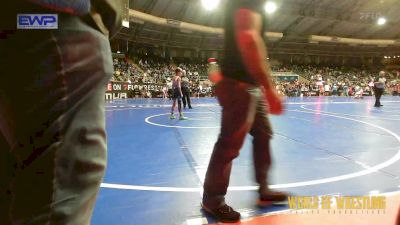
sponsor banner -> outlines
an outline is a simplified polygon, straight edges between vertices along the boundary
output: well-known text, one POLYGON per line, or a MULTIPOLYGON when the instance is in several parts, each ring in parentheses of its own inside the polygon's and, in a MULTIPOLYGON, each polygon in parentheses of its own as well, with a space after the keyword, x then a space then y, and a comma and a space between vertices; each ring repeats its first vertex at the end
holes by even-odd
MULTIPOLYGON (((109 82, 106 88, 105 99, 118 99, 133 98, 136 96, 141 96, 145 90, 148 94, 145 96, 155 98, 162 97, 162 90, 165 85, 152 83, 139 83, 117 82, 109 82)), ((200 96, 204 96, 212 94, 212 88, 203 88, 201 91, 195 88, 196 89, 192 89, 192 93, 196 93, 200 95, 200 96)), ((168 93, 170 96, 173 92, 169 89, 168 93)))
POLYGON ((163 85, 159 84, 147 83, 138 83, 118 82, 110 82, 107 84, 107 88, 106 92, 108 93, 111 92, 115 93, 122 92, 126 93, 132 91, 139 90, 139 91, 143 90, 147 90, 155 92, 159 92, 162 91, 163 85))
POLYGON ((272 75, 274 80, 279 81, 287 82, 291 82, 294 81, 299 80, 299 76, 297 74, 290 72, 273 72, 272 75))

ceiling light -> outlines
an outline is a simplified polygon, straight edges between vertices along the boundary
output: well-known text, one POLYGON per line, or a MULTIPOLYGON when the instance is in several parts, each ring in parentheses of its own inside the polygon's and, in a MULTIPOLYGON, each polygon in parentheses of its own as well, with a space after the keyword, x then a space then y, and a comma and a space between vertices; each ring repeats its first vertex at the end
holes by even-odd
POLYGON ((122 26, 128 28, 129 28, 129 24, 130 25, 128 20, 122 20, 122 26))
POLYGON ((202 0, 202 4, 205 9, 208 10, 213 10, 217 8, 220 2, 220 0, 202 0))
POLYGON ((377 22, 378 25, 382 25, 386 24, 387 21, 386 18, 380 17, 377 22))
POLYGON ((274 13, 277 9, 277 6, 275 2, 268 2, 266 3, 264 8, 267 13, 270 14, 274 13))

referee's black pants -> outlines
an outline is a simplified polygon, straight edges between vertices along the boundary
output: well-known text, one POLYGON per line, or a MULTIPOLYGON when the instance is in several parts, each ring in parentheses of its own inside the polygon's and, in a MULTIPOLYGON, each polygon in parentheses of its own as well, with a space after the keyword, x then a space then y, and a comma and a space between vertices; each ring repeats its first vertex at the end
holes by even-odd
POLYGON ((182 99, 184 108, 186 108, 186 104, 189 108, 192 108, 191 103, 190 96, 190 92, 189 88, 185 87, 183 87, 182 90, 183 97, 182 99))
POLYGON ((375 96, 376 101, 374 106, 377 107, 381 106, 381 102, 380 101, 381 97, 383 94, 384 93, 384 89, 382 88, 375 88, 377 87, 374 88, 375 96))

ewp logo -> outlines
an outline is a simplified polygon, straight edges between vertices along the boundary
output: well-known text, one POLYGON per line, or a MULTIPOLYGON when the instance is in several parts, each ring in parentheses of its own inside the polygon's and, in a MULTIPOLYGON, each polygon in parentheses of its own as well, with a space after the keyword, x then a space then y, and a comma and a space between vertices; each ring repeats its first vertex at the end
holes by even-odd
POLYGON ((17 29, 58 29, 58 15, 56 14, 18 14, 17 17, 17 29))

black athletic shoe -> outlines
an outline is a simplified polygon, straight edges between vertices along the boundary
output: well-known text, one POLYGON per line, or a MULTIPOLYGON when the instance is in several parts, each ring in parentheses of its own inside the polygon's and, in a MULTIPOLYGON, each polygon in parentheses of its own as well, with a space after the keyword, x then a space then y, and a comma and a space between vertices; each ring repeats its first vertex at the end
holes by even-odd
POLYGON ((206 212, 218 220, 225 223, 234 223, 240 221, 240 217, 241 217, 240 213, 234 210, 229 206, 226 204, 217 209, 211 209, 207 207, 203 204, 201 204, 201 205, 205 212, 206 212))
POLYGON ((287 203, 288 198, 288 194, 287 194, 283 192, 277 192, 269 190, 264 191, 260 192, 259 198, 257 204, 258 206, 263 207, 264 207, 275 204, 283 204, 287 203))
POLYGON ((191 105, 190 107, 189 105, 189 109, 192 109, 191 105))
POLYGON ((384 105, 379 105, 379 107, 382 107, 384 105))

